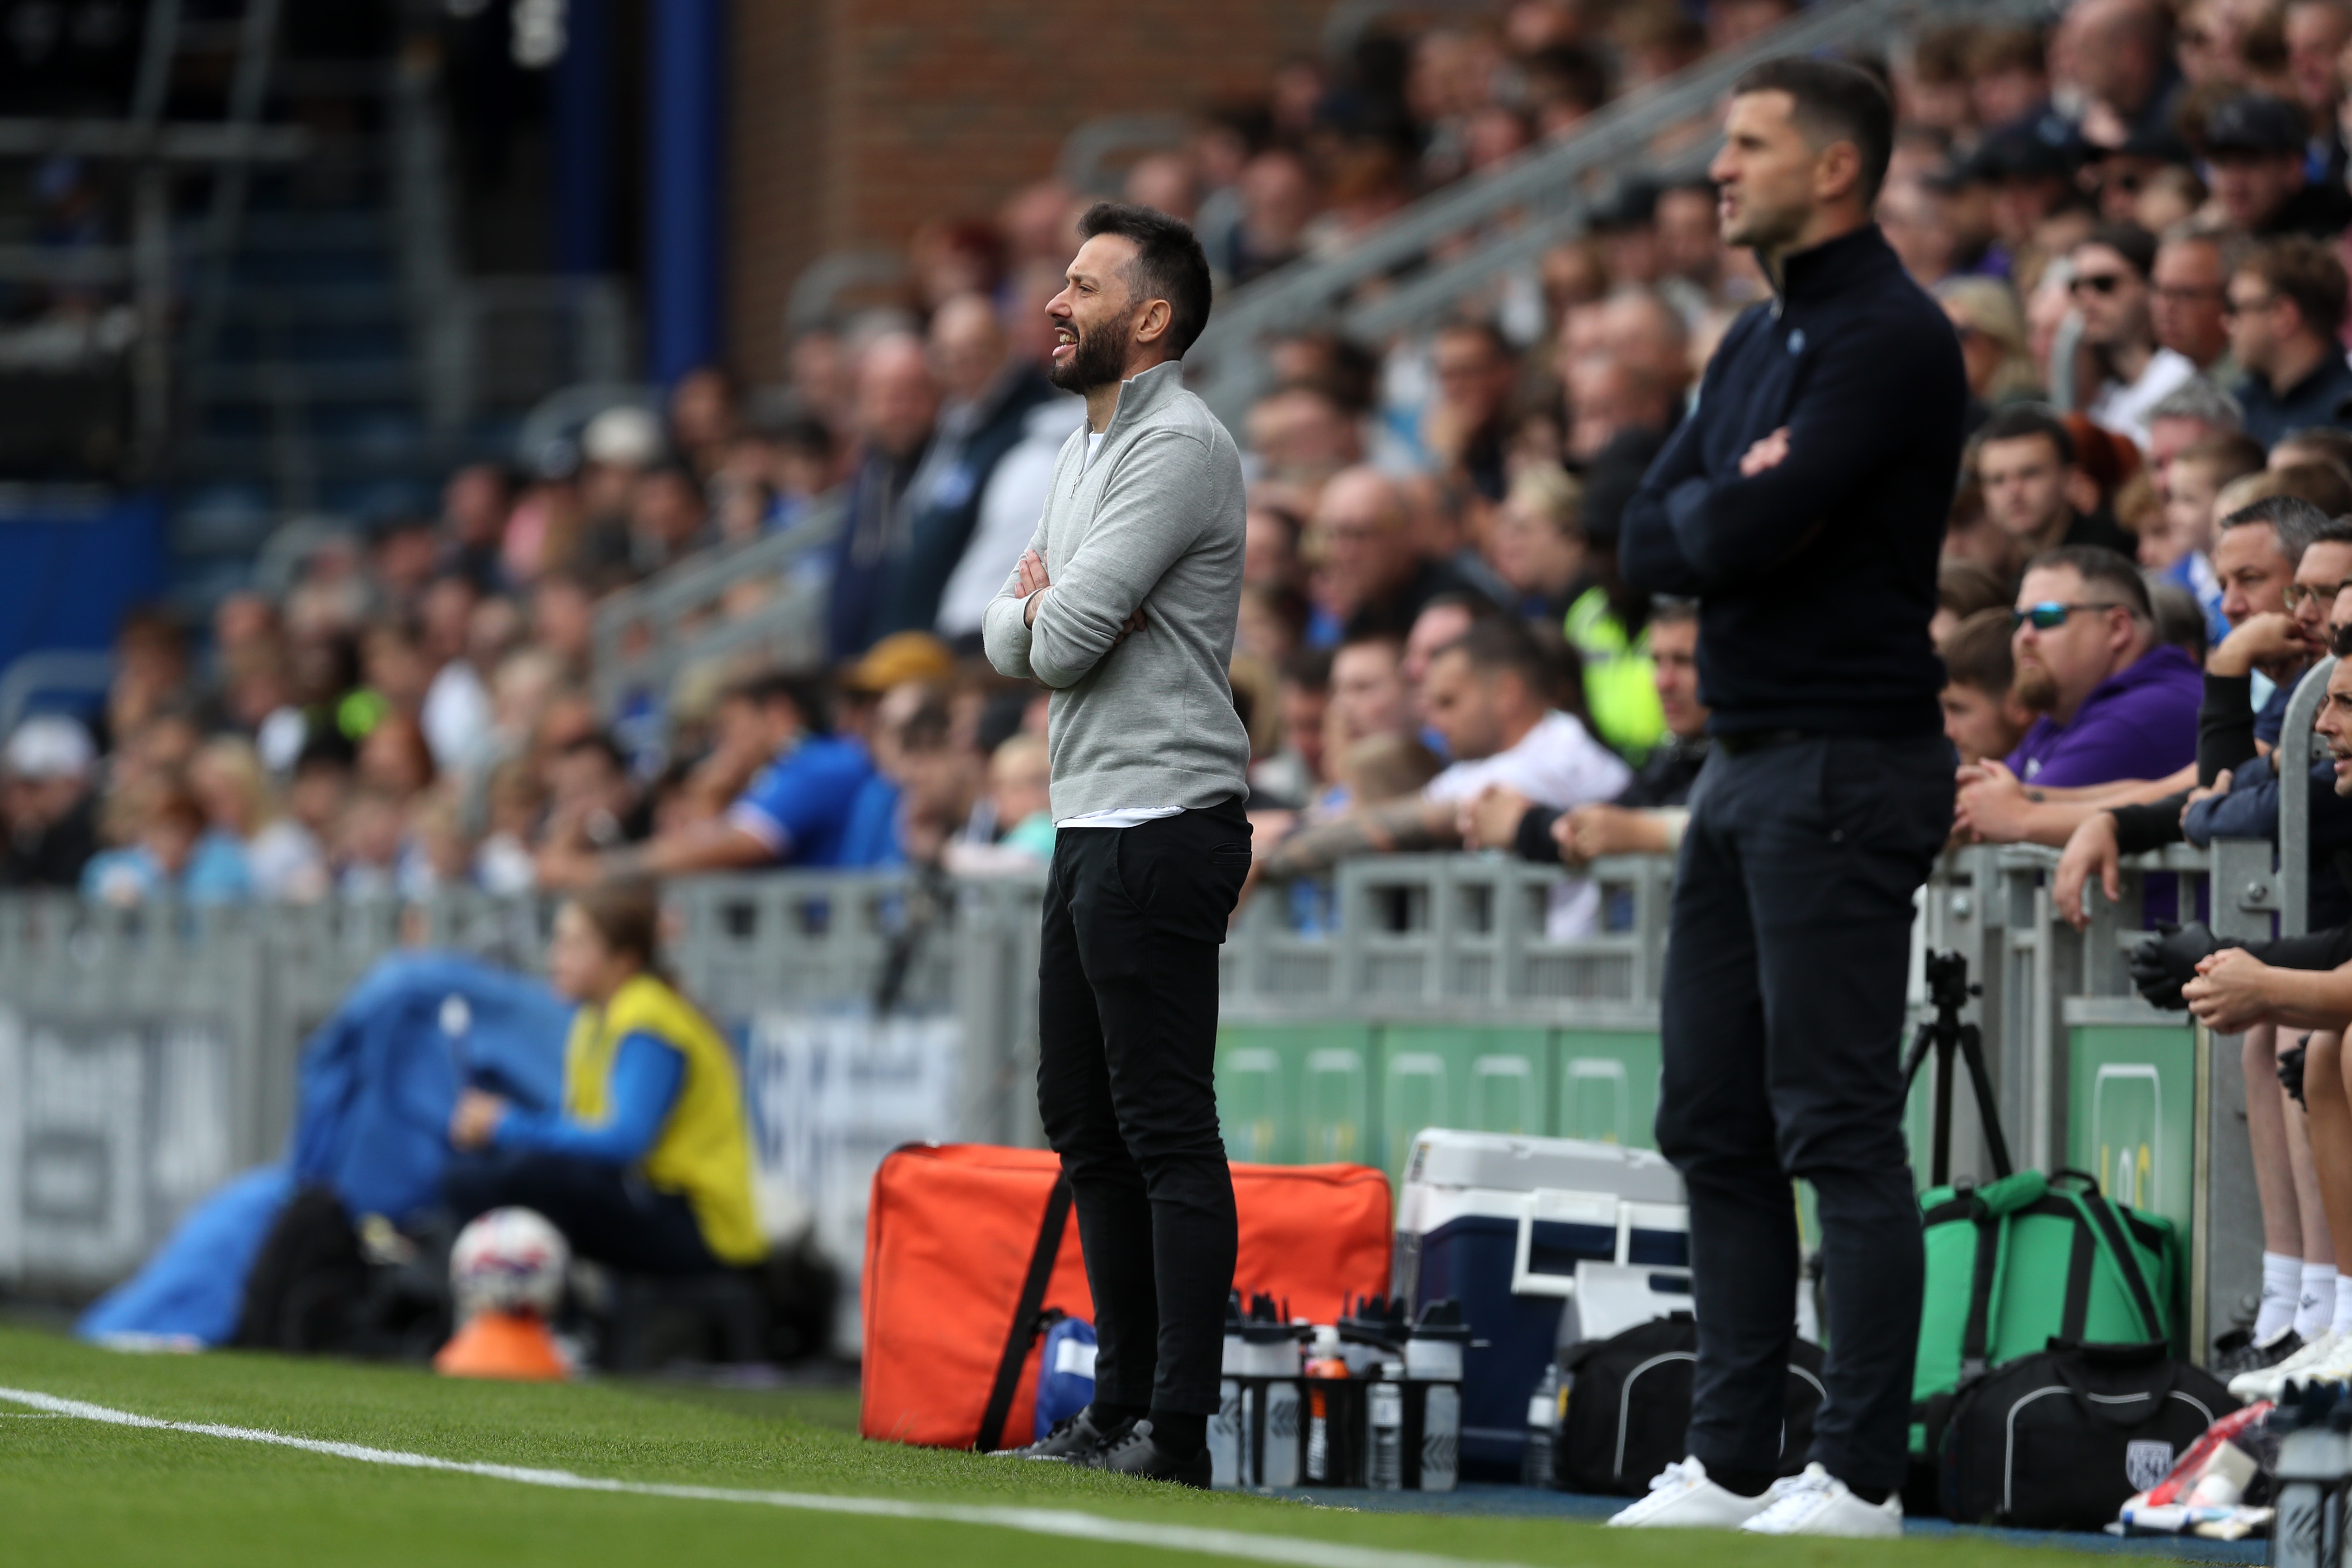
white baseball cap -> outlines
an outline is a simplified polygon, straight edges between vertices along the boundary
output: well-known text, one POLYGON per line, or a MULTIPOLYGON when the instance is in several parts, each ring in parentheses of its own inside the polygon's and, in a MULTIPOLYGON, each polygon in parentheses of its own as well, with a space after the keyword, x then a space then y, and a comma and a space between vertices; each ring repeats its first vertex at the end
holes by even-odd
POLYGON ((653 415, 640 407, 625 405, 605 409, 588 423, 581 436, 582 455, 589 461, 619 467, 643 468, 661 459, 664 445, 661 426, 653 415))
POLYGON ((57 715, 42 715, 25 720, 11 735, 0 761, 11 775, 29 780, 78 779, 89 773, 96 760, 96 749, 86 727, 71 718, 57 715))

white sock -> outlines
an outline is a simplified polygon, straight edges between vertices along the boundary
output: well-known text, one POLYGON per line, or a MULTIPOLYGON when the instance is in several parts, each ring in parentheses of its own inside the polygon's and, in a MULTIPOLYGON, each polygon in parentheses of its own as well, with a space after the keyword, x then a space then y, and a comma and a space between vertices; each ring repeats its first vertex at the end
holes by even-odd
POLYGON ((2333 1264, 2305 1264, 2301 1268, 2300 1291, 2294 1322, 2297 1333, 2307 1342, 2316 1338, 2328 1328, 2334 1320, 2336 1290, 2336 1273, 2333 1264))
POLYGON ((2300 1257, 2265 1251, 2263 1255, 2263 1282, 2253 1335, 2257 1342, 2265 1342, 2292 1325, 2296 1316, 2302 1263, 2300 1257))
POLYGON ((2331 1331, 2341 1338, 2352 1335, 2352 1277, 2338 1272, 2331 1331))

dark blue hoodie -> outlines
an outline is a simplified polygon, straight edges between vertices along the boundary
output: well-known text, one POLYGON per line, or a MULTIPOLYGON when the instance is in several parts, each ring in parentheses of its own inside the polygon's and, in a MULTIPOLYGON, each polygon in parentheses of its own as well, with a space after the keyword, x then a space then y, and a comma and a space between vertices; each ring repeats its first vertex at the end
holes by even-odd
POLYGON ((1627 583, 1654 593, 1700 597, 1699 686, 1716 734, 1781 731, 1902 738, 1939 732, 1943 669, 1927 631, 1937 605, 1937 567, 1959 463, 1968 392, 1957 336, 1940 307, 1911 280, 1874 224, 1786 258, 1780 296, 1748 310, 1732 326, 1707 367, 1696 408, 1662 450, 1624 513, 1620 563, 1627 583), (1787 457, 1774 468, 1744 479, 1738 466, 1752 444, 1785 425, 1791 431, 1787 457))

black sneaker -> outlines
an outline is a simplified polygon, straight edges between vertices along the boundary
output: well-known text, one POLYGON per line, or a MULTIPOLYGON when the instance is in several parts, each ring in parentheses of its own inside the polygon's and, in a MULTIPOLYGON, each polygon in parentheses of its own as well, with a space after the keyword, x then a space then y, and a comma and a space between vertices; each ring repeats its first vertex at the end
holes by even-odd
POLYGON ((2255 1342, 2249 1329, 2234 1330, 2217 1338, 2208 1369, 2226 1381, 2229 1377, 2277 1365, 2304 1347, 2305 1342, 2290 1325, 2276 1331, 2266 1341, 2255 1342))
POLYGON ((993 1450, 991 1457, 1085 1463, 1097 1452, 1123 1436, 1128 1424, 1122 1422, 1107 1431, 1096 1426, 1090 1405, 1055 1424, 1043 1439, 1024 1447, 993 1450))
POLYGON ((1212 1484, 1212 1459, 1205 1447, 1189 1459, 1180 1459, 1152 1439, 1152 1423, 1148 1418, 1136 1421, 1124 1433, 1076 1462, 1084 1467, 1205 1489, 1212 1484))

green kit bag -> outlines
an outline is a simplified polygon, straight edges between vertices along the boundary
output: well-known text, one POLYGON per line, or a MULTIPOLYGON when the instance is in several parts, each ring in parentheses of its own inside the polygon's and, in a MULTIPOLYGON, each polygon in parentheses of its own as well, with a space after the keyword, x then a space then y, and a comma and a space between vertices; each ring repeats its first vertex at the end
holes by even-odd
POLYGON ((2018 1172, 1980 1187, 1936 1187, 1922 1194, 1926 1253, 1926 1287, 1915 1375, 1910 1446, 1914 1461, 1931 1462, 1954 1392, 1963 1382, 1992 1367, 2043 1351, 2053 1337, 2082 1344, 2167 1342, 2176 1358, 2186 1354, 2185 1274, 2179 1237, 2168 1220, 2108 1201, 2088 1173, 2063 1169, 2048 1177, 2035 1171, 2018 1172))

